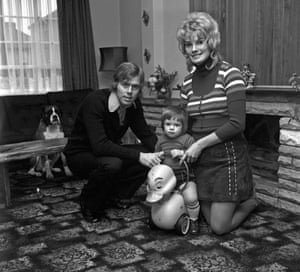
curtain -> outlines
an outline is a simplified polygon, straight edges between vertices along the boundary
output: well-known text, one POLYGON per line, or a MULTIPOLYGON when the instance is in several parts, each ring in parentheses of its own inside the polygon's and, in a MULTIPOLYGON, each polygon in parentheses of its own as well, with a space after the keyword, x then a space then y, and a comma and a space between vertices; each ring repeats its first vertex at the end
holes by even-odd
POLYGON ((97 72, 95 51, 93 38, 93 34, 91 20, 89 0, 57 0, 59 25, 61 55, 63 82, 63 86, 65 90, 69 90, 89 88, 98 89, 98 77, 97 72))
POLYGON ((58 32, 57 11, 56 0, 0 0, 0 47, 1 51, 0 58, 0 95, 15 94, 27 94, 61 90, 62 86, 59 40, 58 32))

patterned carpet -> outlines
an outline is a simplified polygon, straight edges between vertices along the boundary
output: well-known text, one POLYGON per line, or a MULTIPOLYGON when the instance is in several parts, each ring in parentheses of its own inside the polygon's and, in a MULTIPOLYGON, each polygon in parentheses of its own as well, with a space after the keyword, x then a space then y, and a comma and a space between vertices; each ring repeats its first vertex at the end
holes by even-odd
POLYGON ((211 232, 205 222, 201 221, 201 233, 197 235, 180 236, 171 231, 151 230, 147 223, 149 208, 145 203, 145 187, 141 188, 134 198, 136 202, 127 209, 108 209, 108 217, 95 224, 85 222, 79 212, 78 197, 85 181, 76 179, 68 180, 61 178, 51 182, 29 177, 21 173, 12 175, 13 208, 0 210, 0 271, 38 271, 42 272, 63 271, 84 271, 95 272, 120 271, 124 272, 147 271, 195 271, 227 272, 242 271, 271 272, 300 271, 300 217, 285 211, 262 205, 256 210, 242 226, 230 234, 222 236, 217 236, 211 232))

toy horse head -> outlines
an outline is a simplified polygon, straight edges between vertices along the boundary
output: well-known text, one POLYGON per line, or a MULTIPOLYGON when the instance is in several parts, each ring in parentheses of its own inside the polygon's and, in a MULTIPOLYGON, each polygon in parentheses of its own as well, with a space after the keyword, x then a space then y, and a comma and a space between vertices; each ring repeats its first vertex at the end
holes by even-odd
POLYGON ((174 189, 176 185, 176 178, 172 169, 168 166, 163 164, 159 164, 151 168, 152 169, 148 172, 147 181, 147 194, 146 201, 150 203, 155 203, 163 199, 163 197, 171 193, 174 189))

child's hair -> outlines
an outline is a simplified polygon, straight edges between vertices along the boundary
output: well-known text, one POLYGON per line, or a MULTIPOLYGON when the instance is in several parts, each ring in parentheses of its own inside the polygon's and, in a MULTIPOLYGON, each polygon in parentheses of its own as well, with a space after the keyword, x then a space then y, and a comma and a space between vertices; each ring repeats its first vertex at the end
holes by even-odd
POLYGON ((164 124, 165 120, 174 119, 175 119, 182 123, 182 128, 183 126, 182 133, 184 133, 187 131, 188 125, 188 116, 186 110, 181 106, 168 106, 163 110, 161 118, 161 124, 163 131, 164 129, 164 124))

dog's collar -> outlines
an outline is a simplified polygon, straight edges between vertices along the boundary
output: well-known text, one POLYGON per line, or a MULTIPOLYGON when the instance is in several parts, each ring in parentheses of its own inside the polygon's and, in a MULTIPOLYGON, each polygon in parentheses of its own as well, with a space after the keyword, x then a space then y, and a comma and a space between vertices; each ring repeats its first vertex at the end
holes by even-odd
MULTIPOLYGON (((114 112, 120 108, 120 104, 119 99, 116 93, 116 92, 111 91, 108 100, 108 106, 109 112, 114 112)), ((135 109, 136 107, 136 105, 134 101, 133 105, 135 109)))

